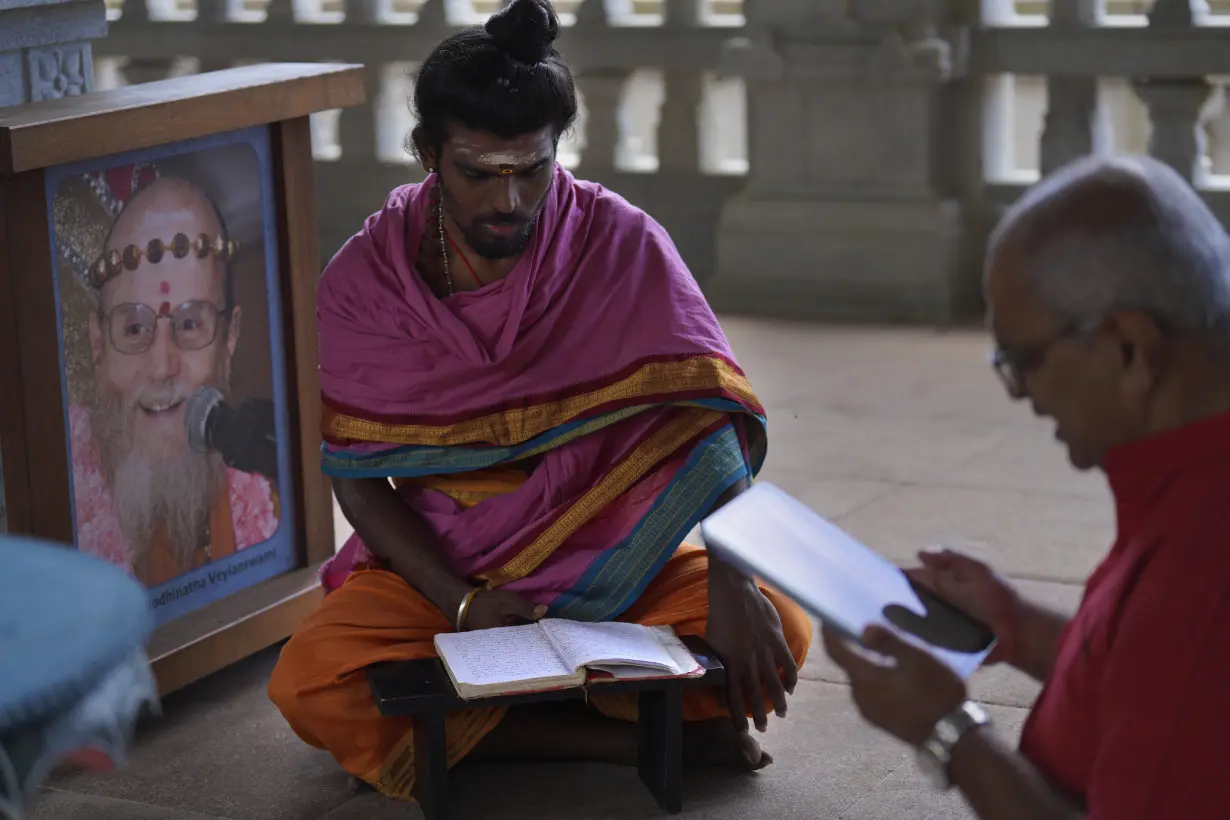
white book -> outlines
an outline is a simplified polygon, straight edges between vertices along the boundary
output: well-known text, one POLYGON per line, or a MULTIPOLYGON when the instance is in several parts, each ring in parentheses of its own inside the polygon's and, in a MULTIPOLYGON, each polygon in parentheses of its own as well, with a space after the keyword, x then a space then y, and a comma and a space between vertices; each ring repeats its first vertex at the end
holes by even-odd
POLYGON ((546 619, 532 624, 436 635, 434 644, 460 698, 469 699, 573 687, 607 681, 704 676, 704 669, 670 626, 654 627, 618 622, 591 623, 559 619, 546 619))

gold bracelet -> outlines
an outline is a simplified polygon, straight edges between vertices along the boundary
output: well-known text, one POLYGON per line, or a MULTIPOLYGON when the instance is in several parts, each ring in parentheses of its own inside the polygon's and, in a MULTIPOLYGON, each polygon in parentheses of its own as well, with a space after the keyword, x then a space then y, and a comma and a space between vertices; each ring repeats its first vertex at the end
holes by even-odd
POLYGON ((460 604, 456 621, 456 631, 460 632, 463 628, 464 622, 473 599, 480 588, 476 586, 467 593, 460 604))

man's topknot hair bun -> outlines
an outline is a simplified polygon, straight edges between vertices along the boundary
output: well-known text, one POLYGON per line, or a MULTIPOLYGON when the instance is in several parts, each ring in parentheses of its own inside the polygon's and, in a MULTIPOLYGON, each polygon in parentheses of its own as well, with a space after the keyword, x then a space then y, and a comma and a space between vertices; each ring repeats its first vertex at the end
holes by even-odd
POLYGON ((444 40, 421 64, 415 85, 414 108, 418 122, 411 136, 415 149, 422 148, 437 154, 448 138, 450 122, 508 139, 549 129, 556 140, 573 125, 578 112, 578 102, 572 74, 554 45, 560 31, 559 19, 549 0, 514 0, 481 26, 469 26, 444 40))
POLYGON ((485 29, 497 46, 518 61, 530 65, 536 65, 545 61, 552 53, 554 43, 560 32, 559 19, 549 0, 515 0, 488 19, 485 29))

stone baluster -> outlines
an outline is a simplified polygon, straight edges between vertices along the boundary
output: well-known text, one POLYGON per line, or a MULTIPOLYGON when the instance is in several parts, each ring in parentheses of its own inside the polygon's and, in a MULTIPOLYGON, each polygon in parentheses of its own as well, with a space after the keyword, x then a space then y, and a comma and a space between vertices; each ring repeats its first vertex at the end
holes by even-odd
POLYGON ((121 17, 126 23, 135 22, 144 22, 150 19, 148 4, 147 0, 123 0, 121 8, 121 17))
MULTIPOLYGON (((1194 183, 1204 178, 1204 159, 1207 143, 1201 119, 1213 87, 1202 77, 1168 79, 1145 79, 1134 82, 1134 90, 1149 112, 1152 128, 1148 151, 1152 156, 1169 165, 1194 183)), ((1150 28, 1159 30, 1192 28, 1207 12, 1207 6, 1200 0, 1157 0, 1148 15, 1150 28)))
POLYGON ((607 28, 609 24, 605 0, 582 0, 575 12, 575 23, 574 27, 577 32, 590 32, 607 28))
POLYGON ((424 0, 418 11, 418 17, 415 25, 424 36, 431 35, 433 39, 442 40, 450 33, 450 25, 446 0, 424 0))
MULTIPOLYGON (((608 179, 615 172, 617 153, 623 141, 623 131, 620 117, 627 74, 621 70, 595 70, 578 73, 577 84, 586 112, 583 147, 577 173, 583 177, 598 180, 608 179)), ((574 37, 604 31, 610 24, 605 0, 582 0, 575 13, 574 37)))
POLYGON ((1135 84, 1135 91, 1144 103, 1149 113, 1152 127, 1148 151, 1153 157, 1169 165, 1194 183, 1204 178, 1205 172, 1203 167, 1207 141, 1202 122, 1202 115, 1211 87, 1202 77, 1182 80, 1162 81, 1142 81, 1135 84))
POLYGON ((664 6, 664 13, 663 26, 668 29, 684 29, 702 26, 708 9, 706 0, 663 0, 664 6))
POLYGON ((341 162, 371 163, 376 155, 376 118, 383 84, 384 64, 369 64, 365 66, 366 101, 361 105, 343 110, 338 121, 338 142, 341 147, 341 162))
MULTIPOLYGON (((1109 150, 1111 136, 1107 113, 1101 101, 1096 77, 1077 77, 1053 74, 1047 77, 1047 108, 1040 145, 1040 170, 1044 176, 1065 164, 1080 157, 1109 150)), ((1050 28, 1065 30, 1095 27, 1102 23, 1103 0, 1053 0, 1050 22, 1050 28)))
POLYGON ((381 22, 383 15, 383 6, 380 0, 343 0, 343 6, 345 22, 353 24, 375 24, 381 22))
POLYGON ((1040 171, 1044 175, 1073 160, 1091 154, 1103 153, 1109 149, 1111 137, 1107 112, 1101 100, 1096 78, 1051 76, 1047 80, 1047 105, 1040 145, 1040 171))
POLYGON ((577 172, 583 177, 598 180, 610 179, 615 172, 618 153, 624 141, 624 130, 621 116, 628 73, 620 68, 604 71, 585 72, 578 75, 577 81, 587 114, 584 137, 584 146, 577 172))
MULTIPOLYGON (((698 71, 670 70, 665 73, 665 90, 659 118, 657 137, 659 172, 700 173, 700 120, 705 88, 702 74, 698 71)), ((680 32, 681 36, 686 36, 686 30, 702 26, 706 5, 702 0, 665 0, 663 28, 680 32)))
MULTIPOLYGON (((293 25, 296 18, 294 4, 294 0, 269 0, 266 17, 265 25, 293 25)), ((294 36, 291 32, 283 36, 294 36)))
MULTIPOLYGON (((218 23, 229 22, 232 18, 232 5, 235 0, 197 0, 197 7, 198 11, 197 20, 202 23, 218 23)), ((212 66, 209 70, 217 70, 228 66, 212 66)), ((204 59, 202 61, 202 72, 206 71, 204 59)))
POLYGON ((665 73, 665 89, 658 126, 657 142, 660 173, 674 173, 695 174, 700 173, 700 123, 704 92, 703 75, 697 71, 678 71, 672 70, 665 73))
MULTIPOLYGON (((231 22, 235 19, 242 0, 197 0, 197 22, 204 24, 214 24, 231 22)), ((198 53, 198 73, 206 73, 223 70, 233 67, 236 63, 231 59, 218 53, 216 49, 206 47, 203 54, 198 53)))

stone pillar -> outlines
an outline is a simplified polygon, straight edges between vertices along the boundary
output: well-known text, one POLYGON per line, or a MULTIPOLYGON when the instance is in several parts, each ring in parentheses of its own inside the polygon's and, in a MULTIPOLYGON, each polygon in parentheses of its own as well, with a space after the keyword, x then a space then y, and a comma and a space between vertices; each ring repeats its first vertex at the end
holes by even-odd
POLYGON ((747 5, 748 38, 727 45, 725 70, 745 77, 748 97, 750 169, 745 190, 726 205, 718 231, 718 273, 705 288, 716 309, 808 318, 948 321, 961 312, 963 232, 959 166, 962 153, 979 150, 980 135, 963 134, 956 83, 963 76, 968 28, 938 24, 948 13, 938 0, 759 0, 747 5))
MULTIPOLYGON (((90 41, 107 35, 105 0, 0 0, 0 108, 85 93, 93 89, 93 62, 90 41)), ((3 472, 0 467, 0 533, 7 530, 3 472)))

